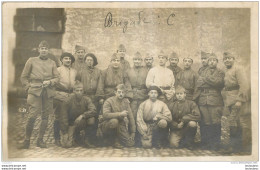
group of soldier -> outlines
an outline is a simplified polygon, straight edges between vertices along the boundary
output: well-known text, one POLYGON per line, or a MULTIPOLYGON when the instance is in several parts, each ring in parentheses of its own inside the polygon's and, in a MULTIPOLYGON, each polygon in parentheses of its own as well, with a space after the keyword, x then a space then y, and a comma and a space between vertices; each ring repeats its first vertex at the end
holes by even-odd
POLYGON ((217 67, 220 59, 213 53, 201 52, 202 67, 196 72, 192 70, 193 59, 189 56, 183 59, 183 69, 178 66, 179 60, 178 54, 172 52, 169 56, 162 51, 158 54, 159 66, 153 66, 153 56, 148 54, 144 57, 137 51, 133 57, 133 68, 126 59, 126 48, 122 43, 110 58, 110 64, 107 69, 102 71, 95 67, 99 63, 94 53, 87 53, 84 47, 76 45, 75 50, 76 60, 71 53, 63 53, 60 58, 62 65, 57 68, 55 62, 48 57, 49 45, 45 40, 38 45, 39 56, 29 58, 21 75, 21 81, 27 92, 28 116, 25 139, 20 148, 29 149, 31 135, 37 115, 41 115, 41 122, 38 135, 37 146, 45 149, 46 144, 43 140, 44 134, 47 127, 49 114, 55 113, 54 131, 55 144, 62 147, 69 147, 81 145, 89 148, 99 146, 107 146, 112 145, 117 148, 134 146, 148 148, 155 147, 159 148, 164 147, 195 149, 194 138, 199 126, 201 137, 201 148, 211 150, 221 150, 221 120, 224 110, 228 118, 230 128, 230 145, 224 149, 233 152, 251 152, 251 114, 249 108, 250 96, 249 87, 245 74, 235 62, 236 56, 228 52, 223 53, 223 61, 226 68, 224 72, 217 67), (167 60, 171 64, 166 66, 167 60))

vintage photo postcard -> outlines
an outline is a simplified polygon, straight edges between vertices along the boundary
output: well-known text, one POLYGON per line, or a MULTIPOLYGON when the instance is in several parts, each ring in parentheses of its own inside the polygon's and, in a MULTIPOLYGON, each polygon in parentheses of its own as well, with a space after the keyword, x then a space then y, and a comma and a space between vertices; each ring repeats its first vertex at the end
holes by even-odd
POLYGON ((258 123, 258 2, 65 2, 2 2, 2 102, 2 149, 3 161, 259 161, 258 123))

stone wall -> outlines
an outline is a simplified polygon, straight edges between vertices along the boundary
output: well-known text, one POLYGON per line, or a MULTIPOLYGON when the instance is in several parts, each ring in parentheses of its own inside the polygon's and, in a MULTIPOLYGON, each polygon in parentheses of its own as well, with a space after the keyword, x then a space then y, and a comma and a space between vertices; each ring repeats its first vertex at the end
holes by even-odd
MULTIPOLYGON (((250 60, 250 9, 231 9, 203 8, 199 9, 191 8, 153 9, 110 9, 106 8, 102 9, 82 9, 84 8, 72 9, 67 8, 65 11, 67 19, 65 25, 65 32, 63 36, 62 47, 65 51, 73 52, 75 44, 80 44, 86 46, 88 52, 92 52, 97 55, 99 64, 98 67, 102 69, 106 68, 109 63, 109 58, 116 50, 119 44, 125 44, 129 58, 137 51, 144 55, 151 52, 155 57, 162 48, 166 53, 170 54, 173 50, 177 52, 181 58, 191 55, 195 60, 194 69, 197 70, 200 64, 198 54, 202 50, 210 52, 215 52, 222 61, 222 51, 229 50, 235 51, 238 55, 241 63, 249 68, 250 60)), ((220 66, 223 67, 222 62, 220 62, 220 66)), ((179 65, 182 66, 182 61, 179 65)))

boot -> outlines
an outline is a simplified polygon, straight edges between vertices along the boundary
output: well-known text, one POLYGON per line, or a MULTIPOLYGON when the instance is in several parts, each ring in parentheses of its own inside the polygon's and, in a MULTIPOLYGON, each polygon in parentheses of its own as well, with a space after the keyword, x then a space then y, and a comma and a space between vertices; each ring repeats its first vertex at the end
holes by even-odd
POLYGON ((47 148, 46 143, 42 141, 44 140, 39 138, 38 138, 37 142, 37 146, 41 148, 47 148))
POLYGON ((85 138, 84 142, 84 146, 88 148, 94 148, 95 146, 94 145, 90 143, 89 138, 85 138))
POLYGON ((119 140, 120 139, 116 139, 114 145, 115 148, 122 149, 123 148, 123 144, 122 146, 119 140))
POLYGON ((30 144, 30 140, 26 139, 25 139, 22 144, 22 145, 17 148, 19 149, 29 149, 30 144))

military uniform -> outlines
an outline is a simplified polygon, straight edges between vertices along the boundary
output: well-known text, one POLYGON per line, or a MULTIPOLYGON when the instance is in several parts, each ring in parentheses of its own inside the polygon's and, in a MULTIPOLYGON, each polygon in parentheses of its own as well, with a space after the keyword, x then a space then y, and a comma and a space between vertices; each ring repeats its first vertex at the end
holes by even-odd
MULTIPOLYGON (((26 127, 26 137, 27 141, 29 141, 37 115, 41 114, 41 119, 42 117, 38 138, 38 142, 42 141, 47 126, 49 114, 53 113, 53 97, 55 94, 54 86, 59 80, 59 74, 55 62, 47 58, 43 58, 41 56, 37 57, 29 58, 25 65, 25 66, 21 75, 21 80, 22 84, 28 92, 27 103, 29 107, 29 111, 28 120, 26 127), (43 81, 50 81, 50 85, 46 87, 43 87, 43 81)), ((24 148, 29 148, 29 142, 25 142, 28 144, 25 144, 24 148)))
POLYGON ((186 92, 186 98, 187 100, 191 100, 193 99, 193 95, 194 93, 195 87, 198 77, 198 75, 190 68, 188 69, 184 69, 183 71, 179 72, 179 73, 176 77, 175 76, 176 80, 175 86, 180 85, 185 88, 186 92))
POLYGON ((136 132, 136 127, 132 112, 130 107, 129 100, 125 98, 121 100, 120 100, 115 96, 108 98, 105 102, 103 106, 103 114, 101 119, 100 120, 99 124, 99 128, 101 131, 100 137, 101 137, 107 142, 119 142, 123 144, 124 145, 129 147, 134 145, 135 141, 130 139, 130 134, 136 132), (124 110, 128 111, 127 115, 128 116, 123 118, 119 118, 119 114, 124 110))
POLYGON ((165 103, 159 100, 157 100, 153 102, 149 99, 148 99, 142 103, 139 107, 137 114, 137 119, 136 121, 137 125, 137 129, 141 135, 141 142, 143 147, 148 148, 152 147, 152 145, 162 145, 166 143, 168 135, 168 131, 167 124, 171 122, 172 118, 171 112, 170 111, 165 103), (154 119, 158 113, 159 114, 163 117, 163 119, 155 120, 154 119), (146 135, 149 138, 145 138, 146 135))
POLYGON ((75 63, 72 64, 72 68, 74 68, 77 72, 79 77, 81 75, 83 70, 87 69, 87 66, 85 62, 83 61, 76 60, 75 63))
POLYGON ((96 112, 96 109, 90 98, 86 96, 83 96, 78 102, 78 100, 74 94, 62 105, 61 112, 62 112, 61 119, 61 123, 62 139, 61 143, 63 147, 70 147, 76 142, 80 143, 79 132, 82 130, 86 131, 85 132, 85 140, 88 140, 89 136, 93 136, 93 133, 95 133, 94 128, 96 112), (80 116, 82 116, 82 119, 78 122, 80 123, 75 123, 75 120, 80 116), (73 127, 73 131, 69 134, 68 132, 69 132, 70 127, 73 127), (65 137, 66 134, 69 135, 69 139, 65 137))
POLYGON ((189 147, 193 144, 195 135, 197 130, 197 122, 200 121, 200 112, 195 102, 189 100, 185 100, 183 101, 175 101, 170 109, 171 109, 172 117, 172 121, 170 124, 170 132, 171 130, 170 137, 170 146, 173 147, 182 147, 186 146, 189 147), (181 122, 185 123, 183 127, 179 129, 177 125, 181 122))
POLYGON ((147 98, 147 94, 146 81, 147 73, 148 73, 146 69, 142 67, 138 68, 134 67, 127 71, 126 76, 126 84, 130 84, 131 88, 131 92, 130 90, 128 95, 132 97, 131 106, 132 111, 135 119, 136 119, 136 116, 139 105, 147 98))
POLYGON ((198 99, 198 103, 201 114, 201 124, 200 128, 201 132, 201 138, 202 146, 203 146, 208 149, 218 149, 220 143, 221 129, 221 119, 223 111, 223 100, 221 95, 221 91, 224 85, 224 72, 217 68, 210 68, 208 67, 199 77, 197 81, 197 87, 199 90, 198 99))
POLYGON ((242 151, 251 152, 251 118, 249 98, 249 85, 247 80, 245 74, 241 68, 235 64, 230 68, 225 69, 225 77, 224 79, 225 83, 225 87, 222 92, 223 97, 226 109, 228 110, 229 114, 228 119, 229 117, 230 135, 230 143, 233 151, 237 151, 242 150, 242 151), (242 104, 240 108, 236 107, 236 102, 241 102, 242 104))
POLYGON ((125 81, 126 77, 125 72, 123 71, 121 67, 116 69, 111 66, 110 66, 102 72, 102 78, 101 89, 104 89, 104 99, 106 99, 112 96, 114 96, 115 87, 119 84, 125 84, 126 80, 125 81))
MULTIPOLYGON (((174 77, 177 78, 177 75, 183 70, 178 66, 174 67, 170 65, 166 68, 169 68, 173 73, 174 77)), ((175 86, 177 85, 177 79, 176 78, 175 86)))

